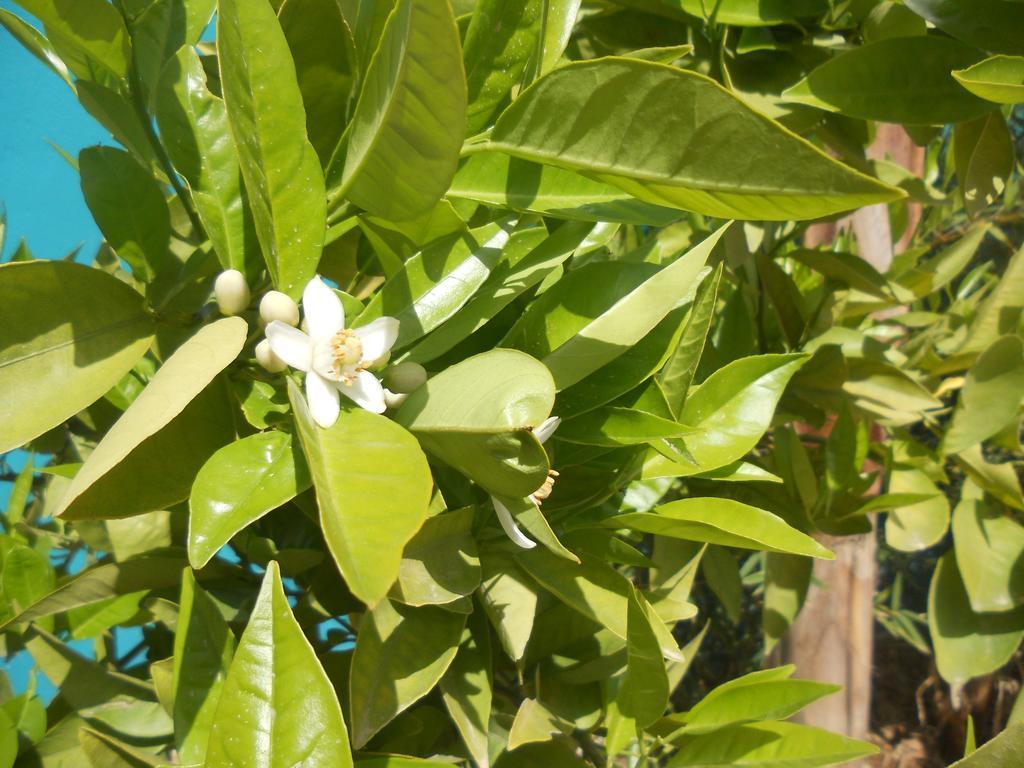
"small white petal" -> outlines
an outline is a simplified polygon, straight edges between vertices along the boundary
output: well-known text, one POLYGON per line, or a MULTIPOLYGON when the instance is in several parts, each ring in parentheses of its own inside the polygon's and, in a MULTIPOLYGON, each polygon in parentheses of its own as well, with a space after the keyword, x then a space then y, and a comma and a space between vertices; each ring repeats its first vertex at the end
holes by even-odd
POLYGON ((379 380, 371 373, 365 370, 358 372, 352 384, 338 383, 337 386, 340 392, 354 401, 359 406, 374 413, 382 413, 386 410, 386 406, 383 387, 379 380))
POLYGON ((272 321, 266 327, 266 337, 274 354, 290 366, 304 372, 311 370, 313 346, 310 337, 301 331, 280 321, 272 321))
POLYGON ((384 390, 384 396, 386 407, 390 410, 394 410, 400 407, 405 401, 409 395, 405 393, 395 393, 386 388, 384 390))
POLYGON ((323 428, 330 428, 336 421, 340 412, 340 394, 333 384, 315 372, 311 371, 306 376, 306 391, 309 408, 314 421, 323 428))
POLYGON ((376 361, 388 353, 398 337, 399 329, 399 321, 392 317, 380 317, 366 325, 352 330, 358 335, 363 346, 362 360, 364 364, 376 361))
POLYGON ((314 340, 327 339, 343 329, 345 320, 343 307, 336 293, 322 281, 320 277, 316 276, 305 287, 303 295, 303 308, 310 335, 314 340))
POLYGON ((560 417, 549 417, 537 427, 533 431, 534 435, 541 444, 545 443, 551 436, 559 426, 561 421, 560 417))
POLYGON ((492 496, 492 501, 500 523, 504 531, 513 543, 522 548, 527 549, 533 549, 537 544, 523 534, 513 518, 509 509, 500 501, 496 498, 492 496))

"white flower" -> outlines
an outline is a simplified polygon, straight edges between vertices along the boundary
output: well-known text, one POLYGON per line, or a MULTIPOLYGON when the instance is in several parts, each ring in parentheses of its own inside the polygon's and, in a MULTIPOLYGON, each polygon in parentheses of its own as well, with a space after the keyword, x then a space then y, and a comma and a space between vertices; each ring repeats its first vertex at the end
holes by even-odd
MULTIPOLYGON (((501 525, 507 536, 518 546, 525 549, 533 549, 537 544, 526 536, 517 525, 509 509, 498 499, 492 496, 491 499, 501 525)), ((561 419, 557 417, 550 417, 533 430, 534 435, 541 444, 545 443, 559 426, 561 419)), ((549 496, 553 487, 554 479, 559 474, 551 469, 548 476, 540 488, 530 495, 529 499, 539 508, 541 502, 549 496)))
POLYGON ((281 321, 271 321, 266 328, 267 339, 274 354, 290 366, 306 373, 305 385, 308 404, 314 421, 326 429, 334 424, 340 412, 339 393, 349 397, 361 407, 375 413, 384 413, 385 405, 383 388, 377 377, 366 369, 390 351, 398 336, 399 321, 391 317, 381 317, 364 326, 353 329, 345 328, 344 310, 338 296, 317 276, 306 285, 302 301, 308 334, 281 321))
POLYGON ((221 272, 214 281, 214 296, 221 314, 228 316, 238 315, 245 311, 251 300, 250 290, 244 276, 240 271, 231 269, 221 272))

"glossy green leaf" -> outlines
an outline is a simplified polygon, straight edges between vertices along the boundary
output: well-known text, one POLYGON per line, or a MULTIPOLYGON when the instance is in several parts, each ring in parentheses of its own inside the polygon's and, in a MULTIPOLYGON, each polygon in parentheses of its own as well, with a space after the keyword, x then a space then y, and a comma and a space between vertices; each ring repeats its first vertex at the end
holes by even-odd
POLYGON ((1024 42, 1016 32, 1024 25, 1024 10, 1016 0, 904 0, 907 6, 946 33, 976 47, 996 53, 1013 54, 1024 54, 1024 42))
POLYGON ((1024 344, 1018 336, 1003 336, 982 353, 968 372, 950 425, 943 439, 942 447, 943 453, 957 453, 1000 432, 1003 428, 1019 420, 1020 402, 1024 397, 1024 344))
POLYGON ((512 660, 519 662, 525 654, 526 647, 532 632, 538 603, 538 595, 534 583, 512 558, 502 553, 492 553, 482 558, 483 580, 478 595, 505 652, 512 660))
POLYGON ((751 673, 716 687, 682 717, 686 724, 682 732, 692 734, 709 732, 726 725, 755 721, 787 719, 812 702, 841 690, 841 686, 807 680, 787 679, 794 669, 793 666, 751 673), (779 678, 776 672, 786 672, 785 677, 779 678))
POLYGON ((88 81, 78 80, 76 86, 80 103, 115 139, 128 149, 139 163, 148 169, 158 178, 163 179, 163 172, 146 127, 130 99, 118 90, 88 81))
MULTIPOLYGON (((217 375, 237 357, 245 340, 247 326, 241 318, 224 318, 202 328, 165 361, 143 391, 100 442, 75 476, 60 503, 57 513, 69 519, 88 517, 118 517, 158 509, 185 498, 195 473, 208 456, 227 441, 224 434, 232 431, 230 413, 225 413, 224 399, 214 399, 218 389, 217 375), (133 505, 123 507, 103 508, 102 500, 112 477, 135 484, 133 505), (150 462, 136 457, 136 473, 128 477, 117 477, 118 466, 140 451, 150 462), (169 467, 153 464, 160 454, 154 447, 166 449, 172 446, 175 460, 169 467), (179 447, 188 444, 186 455, 181 455, 179 447)), ((123 501, 132 496, 123 484, 119 489, 123 501)))
POLYGON ((512 91, 519 83, 536 53, 545 13, 544 0, 480 0, 476 5, 463 42, 468 101, 467 116, 467 134, 474 135, 489 125, 496 111, 507 102, 512 91))
POLYGON ((177 745, 182 764, 202 764, 206 756, 210 733, 223 687, 235 648, 235 640, 215 602, 197 583, 191 569, 186 568, 183 573, 179 619, 175 628, 173 677, 172 682, 173 712, 177 745))
POLYGON ((995 506, 975 498, 963 498, 954 511, 952 529, 957 562, 971 608, 977 613, 997 613, 1011 610, 1024 601, 1024 561, 1020 556, 1024 548, 1024 526, 995 506))
POLYGON ((492 151, 481 151, 473 154, 462 163, 447 194, 449 198, 472 200, 524 212, 538 213, 553 217, 573 220, 614 222, 655 225, 666 225, 681 216, 678 210, 638 200, 616 186, 592 179, 568 169, 538 163, 492 151))
POLYGON ((729 218, 781 219, 817 217, 867 204, 897 199, 901 193, 834 161, 808 143, 754 111, 716 83, 699 74, 639 60, 613 58, 571 64, 551 72, 526 91, 500 117, 491 135, 491 147, 514 156, 585 172, 647 202, 729 218), (675 110, 671 104, 693 104, 693 109, 675 110), (732 150, 737 146, 746 147, 742 154, 732 150))
MULTIPOLYGON (((579 565, 539 548, 517 552, 514 556, 518 564, 543 587, 572 609, 603 626, 620 639, 628 639, 628 603, 632 583, 608 564, 590 557, 583 557, 579 565)), ((662 655, 670 659, 682 659, 677 645, 666 628, 662 625, 652 625, 657 635, 662 655)), ((696 614, 696 606, 688 606, 686 619, 696 614)))
POLYGON ((310 142, 317 152, 322 165, 326 165, 341 139, 358 71, 354 41, 340 5, 333 0, 289 0, 280 5, 279 18, 295 64, 297 79, 305 110, 307 131, 310 142))
POLYGON ((797 615, 805 600, 812 576, 813 561, 805 557, 767 553, 765 572, 765 596, 762 619, 767 654, 782 637, 797 615))
POLYGON ((5 406, 0 416, 0 452, 11 450, 48 431, 100 397, 129 371, 150 346, 154 323, 144 309, 142 297, 119 280, 101 271, 70 262, 32 261, 0 265, 0 304, 16 321, 0 325, 0 388, 5 394, 5 406))
POLYGON ((687 398, 679 417, 680 422, 692 428, 693 432, 682 440, 687 451, 701 471, 716 469, 743 457, 756 445, 770 425, 775 408, 789 381, 808 359, 804 354, 765 355, 743 358, 721 368, 710 376, 687 398))
POLYGON ((480 584, 481 572, 476 542, 472 534, 474 511, 472 506, 429 517, 405 547, 397 581, 389 594, 395 600, 409 605, 446 604, 471 594, 480 584))
POLYGON ((962 238, 898 276, 897 280, 900 285, 912 291, 919 297, 935 292, 946 286, 966 268, 984 239, 987 231, 987 226, 982 222, 970 228, 962 238))
POLYGON ((88 147, 79 154, 82 191, 91 212, 105 239, 119 257, 127 262, 138 279, 147 282, 152 280, 161 270, 167 259, 171 233, 169 212, 160 184, 125 151, 107 147, 88 147))
POLYGON ((685 498, 659 506, 655 512, 626 512, 606 519, 602 524, 614 528, 628 528, 649 533, 721 545, 830 559, 834 557, 830 551, 774 514, 730 499, 718 498, 685 498))
POLYGON ((950 768, 1013 768, 1024 760, 1024 724, 1010 722, 1004 731, 969 755, 953 764, 950 768))
POLYGON ((976 95, 989 101, 1002 104, 1012 104, 1024 102, 1024 56, 1016 56, 996 55, 967 68, 953 71, 953 77, 965 88, 976 95))
POLYGON ((345 723, 333 688, 291 611, 281 583, 278 566, 271 561, 247 627, 240 641, 222 690, 210 736, 205 768, 232 768, 239 765, 258 767, 284 765, 336 765, 340 768, 353 766, 345 723))
POLYGON ((670 688, 659 639, 653 628, 662 621, 635 588, 630 588, 627 612, 627 667, 615 698, 618 711, 641 728, 646 728, 660 717, 668 705, 670 688))
POLYGON ((476 611, 468 618, 468 625, 455 658, 440 682, 440 686, 445 705, 469 752, 478 768, 489 768, 490 763, 488 741, 493 693, 493 682, 491 644, 486 618, 481 611, 476 611))
POLYGON ((544 449, 530 431, 541 424, 550 414, 555 395, 553 382, 547 369, 533 358, 515 350, 494 350, 467 359, 443 371, 414 392, 396 414, 396 421, 412 431, 428 451, 468 476, 491 493, 524 498, 541 486, 550 467, 544 449))
POLYGON ((599 262, 571 273, 553 289, 542 296, 510 331, 503 344, 517 347, 539 358, 550 370, 559 391, 575 384, 624 353, 650 332, 691 290, 706 261, 726 228, 724 227, 660 270, 651 265, 623 262, 599 262), (595 284, 603 289, 595 292, 595 284))
POLYGON ((395 220, 409 219, 430 209, 441 198, 453 176, 465 130, 467 95, 458 31, 449 4, 430 0, 398 0, 383 30, 380 43, 367 70, 349 130, 343 159, 333 158, 331 170, 340 175, 339 188, 331 192, 333 197, 343 196, 372 213, 395 220), (403 168, 396 177, 395 168, 403 168))
POLYGON ((55 579, 55 575, 46 557, 30 547, 22 545, 15 545, 4 553, 1 584, 3 596, 14 612, 22 612, 53 589, 55 579))
POLYGON ((357 638, 350 681, 350 696, 352 712, 352 736, 354 745, 360 747, 396 716, 425 695, 437 684, 455 657, 466 620, 465 615, 430 606, 411 608, 383 600, 363 618, 357 638))
POLYGON ((972 65, 982 56, 978 51, 956 40, 933 36, 885 39, 846 51, 815 69, 803 80, 782 94, 786 99, 857 118, 918 125, 939 124, 967 120, 981 115, 989 108, 986 103, 961 87, 951 76, 950 71, 972 65))
POLYGON ((101 732, 83 727, 79 732, 79 740, 92 768, 160 768, 167 764, 150 753, 142 751, 101 732))
POLYGON ((974 677, 986 675, 996 670, 1009 660, 1024 638, 1024 609, 1020 608, 1004 613, 975 613, 972 609, 959 570, 955 553, 949 550, 939 561, 933 574, 929 593, 928 622, 938 671, 945 680, 953 684, 962 684, 974 677))
POLYGON ((18 4, 42 22, 48 36, 61 58, 78 78, 99 82, 122 79, 126 76, 131 55, 129 37, 121 15, 112 5, 104 0, 18 0, 18 4))
POLYGON ((216 5, 216 0, 155 0, 136 14, 126 8, 126 17, 131 35, 134 66, 140 95, 152 104, 160 77, 165 64, 184 46, 190 47, 196 44, 209 23, 216 5))
POLYGON ((948 499, 923 470, 914 468, 894 467, 889 478, 889 494, 910 494, 929 495, 928 499, 896 507, 890 511, 885 524, 886 543, 895 549, 906 552, 916 552, 934 545, 940 541, 948 529, 950 517, 950 507, 948 499))
POLYGON ((638 410, 619 407, 606 407, 566 420, 559 428, 558 435, 560 440, 588 445, 596 445, 612 447, 642 444, 665 438, 678 437, 690 432, 691 428, 671 420, 638 410))
POLYGON ((311 482, 305 460, 290 434, 276 431, 256 434, 225 446, 210 458, 197 475, 190 494, 189 557, 194 568, 202 568, 235 534, 270 511, 279 507, 310 486, 311 482))
POLYGON ((484 282, 500 259, 509 239, 509 234, 494 223, 459 235, 443 239, 411 257, 400 270, 390 278, 382 290, 373 297, 354 324, 361 325, 383 315, 397 318, 401 324, 395 348, 399 349, 423 336, 454 316, 484 282))
POLYGON ((720 268, 705 278, 699 285, 686 320, 686 324, 676 346, 658 376, 658 382, 674 415, 678 416, 681 412, 701 359, 714 315, 722 273, 720 268))
POLYGON ((852 739, 810 726, 786 722, 764 722, 730 726, 705 734, 685 736, 678 740, 679 750, 667 764, 668 768, 681 768, 692 765, 711 766, 736 766, 741 767, 770 766, 774 768, 809 768, 840 764, 876 753, 879 749, 872 744, 852 739))
POLYGON ((827 0, 722 0, 714 5, 709 5, 699 0, 673 0, 665 5, 674 5, 697 17, 709 19, 721 24, 749 27, 770 26, 779 24, 796 22, 800 19, 817 17, 829 9, 827 0))
POLYGON ((75 88, 66 65, 56 52, 48 39, 34 27, 20 17, 6 9, 0 9, 0 25, 5 29, 29 52, 53 71, 72 88, 75 88))
POLYGON ((227 112, 223 101, 209 91, 201 61, 193 48, 187 47, 179 50, 163 69, 155 95, 155 114, 167 152, 175 168, 188 183, 197 213, 221 263, 226 268, 236 269, 251 277, 256 277, 257 244, 251 214, 244 197, 237 148, 229 130, 227 112))
POLYGON ((294 65, 281 27, 268 0, 222 0, 218 7, 217 37, 221 78, 228 121, 237 147, 241 169, 264 257, 276 287, 297 299, 307 282, 315 275, 324 240, 326 203, 323 175, 317 155, 306 134, 306 118, 294 65))
POLYGON ((358 409, 344 411, 332 428, 322 429, 313 422, 304 398, 290 381, 289 394, 301 441, 316 489, 321 524, 328 547, 350 590, 368 605, 376 605, 398 578, 403 549, 424 523, 431 494, 432 480, 426 459, 412 435, 387 418, 358 409))

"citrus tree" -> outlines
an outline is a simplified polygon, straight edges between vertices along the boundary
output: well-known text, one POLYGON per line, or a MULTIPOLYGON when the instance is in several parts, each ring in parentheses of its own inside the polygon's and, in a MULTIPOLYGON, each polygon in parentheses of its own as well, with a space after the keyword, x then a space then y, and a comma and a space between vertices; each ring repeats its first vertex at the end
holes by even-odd
MULTIPOLYGON (((796 617, 811 582, 811 562, 834 557, 822 540, 869 533, 874 514, 890 510, 885 541, 910 554, 944 542, 925 620, 889 590, 877 602, 885 626, 935 656, 940 674, 955 686, 1002 667, 1024 637, 1022 494, 1011 464, 993 462, 993 447, 1016 460, 1024 366, 1019 324, 1024 298, 1017 189, 1016 145, 1006 117, 1024 89, 1024 5, 1019 2, 763 0, 17 0, 26 15, 0 10, 3 27, 65 82, 114 140, 70 158, 104 241, 97 254, 35 260, 25 244, 0 269, 0 451, 23 459, 3 517, 0 625, 7 655, 26 651, 58 692, 0 690, 0 766, 552 766, 825 766, 870 756, 873 745, 788 719, 837 688, 749 658, 745 674, 692 697, 680 686, 716 630, 692 593, 707 586, 730 617, 753 604, 769 650, 796 617), (916 170, 870 152, 880 123, 903 125, 922 157, 916 170), (945 487, 966 476, 952 521, 945 487), (864 211, 884 224, 862 229, 864 211)), ((1013 726, 964 765, 1014 766, 1023 726, 1013 726)))

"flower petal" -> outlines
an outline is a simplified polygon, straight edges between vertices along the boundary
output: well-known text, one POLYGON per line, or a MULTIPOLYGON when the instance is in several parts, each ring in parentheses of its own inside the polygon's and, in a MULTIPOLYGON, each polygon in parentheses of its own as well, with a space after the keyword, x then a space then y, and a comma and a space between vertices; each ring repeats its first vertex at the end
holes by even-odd
POLYGON ((366 325, 353 329, 360 339, 363 346, 362 363, 372 363, 385 355, 394 344, 398 336, 399 330, 399 321, 392 317, 380 317, 366 325))
POLYGON ((265 333, 271 349, 276 356, 290 366, 304 372, 309 371, 312 365, 312 350, 313 346, 310 337, 298 329, 279 321, 274 320, 267 325, 265 333))
POLYGON ((561 421, 561 417, 549 417, 537 427, 533 431, 534 435, 542 445, 548 440, 558 427, 561 421))
POLYGON ((374 413, 383 413, 386 408, 383 386, 373 374, 367 371, 359 371, 351 384, 340 383, 337 385, 340 392, 354 401, 359 406, 374 413))
POLYGON ((508 508, 496 498, 492 497, 492 501, 500 523, 504 531, 511 541, 521 548, 528 549, 533 549, 537 544, 523 534, 514 520, 508 508))
POLYGON ((320 277, 316 276, 306 285, 303 295, 303 308, 305 318, 310 335, 315 341, 329 338, 344 328, 345 319, 343 307, 340 300, 333 290, 324 283, 320 277))
POLYGON ((325 379, 314 371, 310 371, 306 377, 306 391, 309 408, 314 421, 323 428, 329 428, 336 422, 340 412, 340 398, 339 393, 333 383, 325 379))

